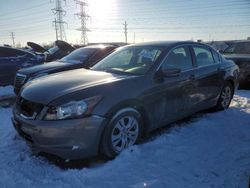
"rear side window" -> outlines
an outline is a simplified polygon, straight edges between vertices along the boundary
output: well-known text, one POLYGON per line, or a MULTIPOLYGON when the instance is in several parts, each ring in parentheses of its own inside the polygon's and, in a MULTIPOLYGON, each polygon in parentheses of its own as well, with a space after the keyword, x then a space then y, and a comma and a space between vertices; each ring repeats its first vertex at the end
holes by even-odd
POLYGON ((206 66, 214 64, 214 61, 213 56, 210 50, 204 47, 193 47, 196 59, 197 65, 200 67, 206 66))
POLYGON ((112 49, 110 48, 103 48, 105 49, 101 49, 97 50, 96 54, 93 55, 90 60, 93 64, 94 63, 100 60, 106 56, 110 53, 111 53, 112 49))
POLYGON ((164 61, 162 65, 164 69, 173 68, 177 68, 182 70, 182 71, 190 69, 193 67, 192 62, 192 60, 188 46, 184 46, 182 47, 178 47, 174 49, 171 51, 170 52, 167 57, 164 61))

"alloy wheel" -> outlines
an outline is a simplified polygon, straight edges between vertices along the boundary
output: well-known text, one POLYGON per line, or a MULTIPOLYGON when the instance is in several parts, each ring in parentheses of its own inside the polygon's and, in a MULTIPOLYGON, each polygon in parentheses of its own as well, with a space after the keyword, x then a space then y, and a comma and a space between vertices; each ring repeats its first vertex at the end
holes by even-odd
POLYGON ((231 88, 228 86, 226 86, 223 90, 221 94, 221 104, 223 108, 227 108, 229 105, 231 100, 232 94, 231 88))
POLYGON ((132 116, 125 116, 118 120, 114 127, 112 131, 111 138, 112 147, 113 147, 115 151, 119 153, 120 152, 124 149, 130 146, 134 145, 138 137, 139 133, 139 126, 138 122, 136 118, 132 116))

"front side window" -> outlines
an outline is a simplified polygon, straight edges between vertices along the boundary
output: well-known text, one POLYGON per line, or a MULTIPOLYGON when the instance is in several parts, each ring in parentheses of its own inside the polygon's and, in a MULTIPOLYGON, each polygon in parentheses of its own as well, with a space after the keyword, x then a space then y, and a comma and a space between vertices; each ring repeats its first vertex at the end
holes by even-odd
POLYGON ((192 60, 189 49, 186 45, 185 47, 178 47, 173 50, 168 54, 166 59, 164 61, 162 65, 163 68, 166 69, 174 68, 181 69, 183 71, 191 69, 193 67, 192 62, 192 60))
POLYGON ((163 49, 159 48, 161 47, 149 47, 140 46, 136 47, 128 47, 122 48, 113 53, 106 57, 94 66, 93 65, 92 70, 97 70, 109 72, 115 72, 119 73, 120 72, 134 74, 145 74, 152 66, 155 63, 162 52, 163 49))
POLYGON ((204 47, 193 47, 194 52, 195 54, 197 65, 200 67, 206 66, 214 64, 214 61, 213 56, 210 50, 204 47))

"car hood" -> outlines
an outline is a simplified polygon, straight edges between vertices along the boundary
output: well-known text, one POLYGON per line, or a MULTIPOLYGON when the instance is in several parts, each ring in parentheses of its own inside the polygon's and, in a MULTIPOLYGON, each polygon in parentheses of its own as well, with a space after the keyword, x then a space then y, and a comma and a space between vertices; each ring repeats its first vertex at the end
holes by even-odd
POLYGON ((35 52, 43 53, 47 51, 48 50, 44 48, 38 44, 37 44, 33 42, 27 42, 27 45, 31 47, 35 52))
POLYGON ((26 99, 34 102, 46 105, 56 99, 65 95, 98 85, 113 82, 130 78, 135 76, 121 75, 113 74, 105 72, 98 71, 94 71, 83 69, 79 69, 75 70, 67 71, 50 75, 36 79, 27 83, 21 92, 21 96, 26 99))
POLYGON ((21 69, 17 72, 20 74, 22 74, 31 76, 38 73, 43 73, 49 71, 51 71, 55 69, 62 68, 67 66, 71 66, 73 64, 67 63, 56 61, 54 62, 45 63, 40 65, 29 67, 30 68, 21 69))
POLYGON ((243 62, 250 61, 250 54, 224 54, 224 57, 227 59, 232 60, 236 63, 239 62, 243 62))

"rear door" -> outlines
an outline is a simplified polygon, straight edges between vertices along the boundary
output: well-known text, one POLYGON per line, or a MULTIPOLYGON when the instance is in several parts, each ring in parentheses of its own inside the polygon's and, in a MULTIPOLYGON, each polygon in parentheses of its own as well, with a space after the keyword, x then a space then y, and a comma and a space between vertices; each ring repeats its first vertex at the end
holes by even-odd
POLYGON ((206 105, 210 105, 215 102, 216 98, 220 92, 221 88, 223 84, 223 72, 221 69, 221 64, 217 61, 220 61, 213 56, 212 49, 204 45, 195 45, 192 47, 192 51, 196 66, 195 73, 195 75, 197 83, 198 94, 196 98, 197 98, 197 104, 202 105, 201 108, 205 107, 206 105))

